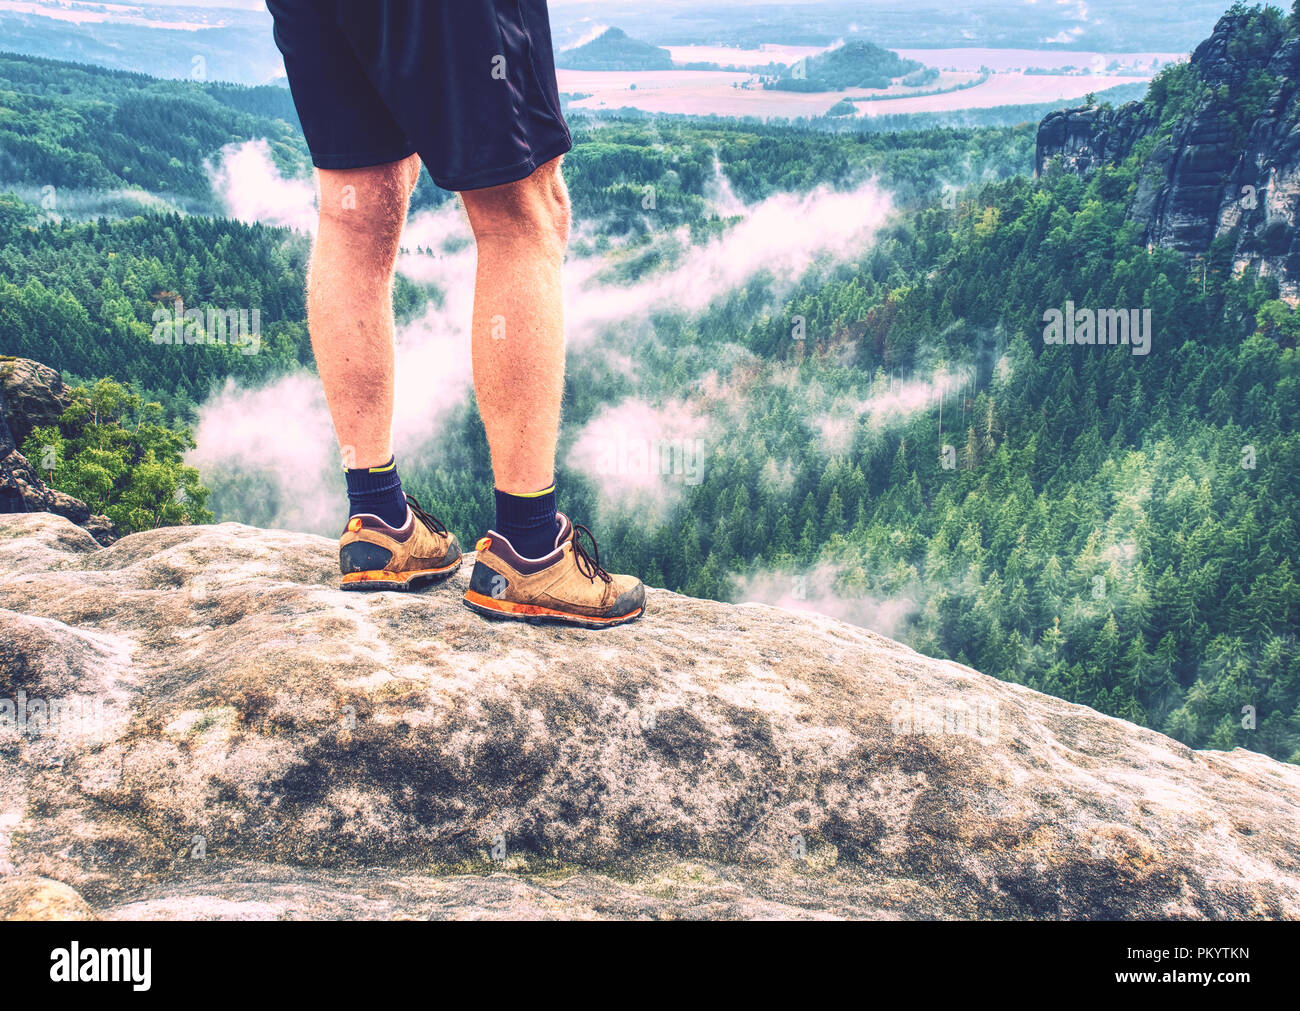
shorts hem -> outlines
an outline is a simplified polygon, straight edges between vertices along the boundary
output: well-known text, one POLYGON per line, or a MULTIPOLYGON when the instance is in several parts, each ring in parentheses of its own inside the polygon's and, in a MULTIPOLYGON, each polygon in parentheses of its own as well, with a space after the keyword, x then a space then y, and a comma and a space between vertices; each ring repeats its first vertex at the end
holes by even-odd
POLYGON ((567 133, 551 145, 540 148, 524 160, 502 167, 495 167, 456 177, 446 177, 430 173, 435 183, 442 189, 455 192, 480 189, 516 182, 529 176, 541 166, 572 150, 573 145, 571 135, 567 133))
POLYGON ((335 170, 371 167, 401 161, 413 154, 416 150, 412 145, 408 147, 391 151, 348 154, 312 154, 313 165, 318 169, 335 170))

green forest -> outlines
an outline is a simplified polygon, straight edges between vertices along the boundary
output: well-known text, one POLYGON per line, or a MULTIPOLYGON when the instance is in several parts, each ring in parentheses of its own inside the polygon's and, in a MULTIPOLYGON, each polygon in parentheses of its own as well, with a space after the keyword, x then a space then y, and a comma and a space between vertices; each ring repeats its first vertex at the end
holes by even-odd
MULTIPOLYGON (((1270 280, 1233 272, 1229 244, 1219 243, 1198 263, 1144 243, 1126 215, 1137 186, 1138 157, 1083 178, 1056 170, 1033 179, 1034 126, 872 133, 615 116, 574 124, 576 147, 565 163, 577 220, 597 223, 571 255, 607 257, 617 278, 636 282, 670 266, 684 228, 692 244, 721 237, 733 223, 712 213, 707 195, 715 160, 742 201, 876 179, 898 208, 887 228, 852 261, 812 274, 774 302, 781 279, 757 274, 699 315, 661 311, 607 346, 632 359, 631 374, 602 367, 603 346, 572 355, 564 430, 574 432, 623 399, 682 403, 726 421, 710 427, 701 482, 682 485, 667 516, 601 509, 599 477, 561 466, 562 507, 581 521, 597 517, 602 559, 659 587, 729 601, 759 577, 806 589, 808 598, 889 603, 896 618, 888 633, 920 650, 1161 730, 1194 747, 1243 747, 1300 762, 1300 575, 1297 571, 1300 317, 1270 280), (1044 312, 1066 305, 1151 309, 1151 353, 1043 342, 1044 312), (905 389, 928 389, 939 376, 938 392, 881 423, 851 408, 905 389), (849 425, 831 445, 823 431, 847 405, 849 425), (655 186, 659 214, 642 213, 645 187, 655 186)), ((290 232, 203 215, 171 213, 60 221, 14 193, 0 198, 0 350, 61 368, 90 401, 96 380, 113 376, 124 392, 102 387, 124 429, 161 425, 128 449, 97 501, 129 530, 177 520, 141 505, 129 456, 177 466, 198 404, 227 376, 251 385, 312 364, 301 302, 307 240, 290 232), (149 340, 152 312, 176 296, 189 305, 260 305, 263 348, 254 356, 229 346, 159 347, 149 340)), ((260 90, 194 86, 195 95, 155 93, 149 79, 3 56, 0 62, 0 131, 30 130, 22 147, 5 146, 0 178, 37 186, 47 179, 41 159, 77 153, 86 186, 154 185, 208 199, 192 170, 215 146, 255 135, 274 139, 287 171, 303 170, 301 140, 260 90), (175 142, 146 125, 175 115, 188 123, 175 142), (151 135, 158 156, 125 145, 151 135)), ((471 400, 450 423, 438 466, 403 472, 410 491, 466 539, 491 522, 491 479, 482 429, 471 400)), ((72 462, 98 445, 83 411, 65 418, 55 486, 82 493, 91 479, 72 462)), ((1200 86, 1183 64, 1153 84, 1171 117, 1200 86)), ((193 518, 229 518, 191 477, 176 470, 193 518)), ((404 282, 396 291, 398 316, 411 319, 435 292, 404 282)), ((425 180, 416 203, 429 207, 449 198, 425 180)))

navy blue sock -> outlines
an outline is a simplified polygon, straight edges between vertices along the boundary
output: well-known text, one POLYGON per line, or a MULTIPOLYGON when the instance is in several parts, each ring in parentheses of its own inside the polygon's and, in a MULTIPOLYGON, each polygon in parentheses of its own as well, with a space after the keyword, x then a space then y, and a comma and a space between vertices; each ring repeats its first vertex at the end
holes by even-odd
POLYGON ((513 495, 495 489, 496 513, 495 530, 506 538, 517 553, 527 558, 538 558, 550 553, 554 549, 557 532, 555 485, 540 492, 527 495, 513 495))
POLYGON ((391 526, 399 528, 405 524, 408 509, 394 459, 381 467, 350 469, 345 471, 351 516, 366 513, 375 515, 391 526))

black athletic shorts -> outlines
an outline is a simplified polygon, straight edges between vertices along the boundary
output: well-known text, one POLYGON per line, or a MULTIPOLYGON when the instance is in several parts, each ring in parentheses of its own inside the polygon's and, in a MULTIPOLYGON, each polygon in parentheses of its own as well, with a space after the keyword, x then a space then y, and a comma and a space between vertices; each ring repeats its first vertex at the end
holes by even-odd
POLYGON ((436 184, 448 190, 476 189, 520 180, 573 146, 560 108, 546 0, 266 0, 274 19, 274 39, 283 55, 290 88, 315 166, 326 169, 354 168, 398 161, 417 151, 436 184))

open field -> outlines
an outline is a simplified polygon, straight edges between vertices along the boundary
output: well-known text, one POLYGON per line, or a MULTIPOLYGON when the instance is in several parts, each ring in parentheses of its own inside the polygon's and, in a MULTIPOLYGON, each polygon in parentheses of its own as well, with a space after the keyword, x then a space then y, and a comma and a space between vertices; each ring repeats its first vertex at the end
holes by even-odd
POLYGON ((1140 81, 1139 77, 1095 74, 1085 75, 1026 75, 1020 72, 994 73, 985 83, 969 89, 941 94, 874 102, 859 103, 858 116, 930 112, 942 112, 1083 98, 1086 94, 1140 81))
POLYGON ((743 48, 723 46, 693 45, 665 46, 671 54, 674 63, 681 64, 703 62, 712 62, 724 66, 764 66, 772 62, 787 64, 825 51, 826 46, 807 46, 772 44, 767 44, 754 48, 743 48))
POLYGON ((1106 68, 1113 60, 1123 66, 1150 70, 1154 61, 1159 61, 1158 66, 1187 59, 1187 53, 1165 52, 1147 52, 1125 53, 1057 50, 968 48, 950 48, 946 49, 895 49, 899 56, 943 69, 976 70, 985 65, 996 72, 1030 68, 1054 69, 1067 67, 1090 68, 1095 67, 1106 68))
MULTIPOLYGON (((720 71, 572 71, 558 70, 559 90, 589 96, 572 102, 573 109, 593 110, 631 107, 652 113, 770 118, 819 117, 843 98, 862 98, 884 94, 876 89, 848 89, 842 92, 805 93, 763 90, 749 74, 720 71), (748 82, 754 85, 748 89, 737 86, 748 82)), ((942 94, 905 97, 905 89, 896 89, 901 98, 859 103, 858 116, 948 111, 1073 99, 1118 85, 1134 83, 1142 78, 1101 74, 1077 75, 1032 75, 1010 72, 994 74, 981 85, 942 94)), ((974 76, 970 71, 963 74, 947 73, 933 86, 951 87, 974 76)))
MULTIPOLYGON (((959 48, 891 48, 901 57, 945 70, 978 71, 982 66, 997 71, 1023 70, 1029 68, 1052 69, 1071 67, 1104 70, 1114 62, 1123 67, 1149 71, 1187 58, 1187 54, 1178 52, 1101 52, 1078 50, 967 47, 959 48)), ((666 47, 677 64, 712 62, 724 66, 764 66, 772 62, 787 64, 825 51, 828 47, 771 44, 745 49, 735 47, 691 45, 666 47)))

